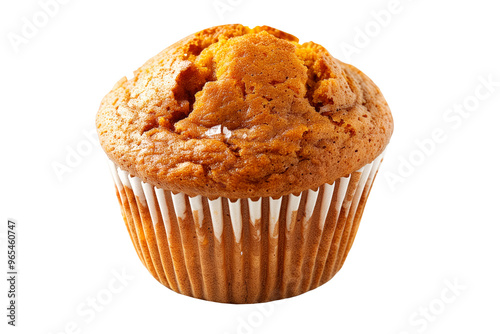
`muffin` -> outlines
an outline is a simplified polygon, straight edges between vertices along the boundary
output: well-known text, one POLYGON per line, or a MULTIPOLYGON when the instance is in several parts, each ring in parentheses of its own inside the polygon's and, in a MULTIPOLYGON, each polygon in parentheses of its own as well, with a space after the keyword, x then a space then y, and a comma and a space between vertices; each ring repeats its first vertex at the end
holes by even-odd
POLYGON ((98 111, 96 123, 100 142, 107 155, 124 221, 140 260, 160 283, 181 294, 212 301, 231 303, 258 303, 295 296, 315 288, 330 280, 342 266, 351 247, 372 185, 393 130, 393 120, 388 106, 378 87, 361 71, 332 57, 325 48, 312 42, 302 44, 292 35, 267 26, 251 28, 240 25, 222 25, 197 32, 168 47, 135 71, 133 79, 122 78, 104 98, 98 111))

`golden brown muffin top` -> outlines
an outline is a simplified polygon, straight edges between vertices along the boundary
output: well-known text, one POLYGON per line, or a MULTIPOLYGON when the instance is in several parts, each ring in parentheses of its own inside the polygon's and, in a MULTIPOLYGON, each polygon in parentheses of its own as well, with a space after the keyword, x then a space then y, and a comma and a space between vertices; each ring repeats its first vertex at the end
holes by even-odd
POLYGON ((372 81, 359 70, 332 57, 324 47, 311 42, 299 44, 296 37, 265 25, 251 29, 241 25, 224 25, 203 30, 187 37, 165 49, 134 72, 133 79, 122 78, 104 98, 97 115, 97 127, 101 144, 110 159, 121 168, 160 188, 195 196, 239 198, 279 196, 315 188, 350 173, 371 162, 386 148, 393 130, 392 116, 384 97, 372 81))

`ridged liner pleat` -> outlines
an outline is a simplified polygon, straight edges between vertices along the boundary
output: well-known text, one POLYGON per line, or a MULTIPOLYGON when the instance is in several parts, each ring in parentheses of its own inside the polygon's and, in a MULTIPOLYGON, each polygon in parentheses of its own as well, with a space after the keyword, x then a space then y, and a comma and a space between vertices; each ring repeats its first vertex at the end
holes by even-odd
POLYGON ((124 220, 139 258, 153 276, 162 284, 179 293, 197 298, 226 303, 252 303, 263 302, 295 296, 315 288, 331 279, 342 266, 353 243, 368 196, 382 159, 382 154, 374 161, 348 176, 317 188, 277 198, 242 199, 234 200, 219 198, 212 200, 202 196, 190 197, 182 193, 175 193, 154 187, 129 174, 110 163, 110 167, 124 220))

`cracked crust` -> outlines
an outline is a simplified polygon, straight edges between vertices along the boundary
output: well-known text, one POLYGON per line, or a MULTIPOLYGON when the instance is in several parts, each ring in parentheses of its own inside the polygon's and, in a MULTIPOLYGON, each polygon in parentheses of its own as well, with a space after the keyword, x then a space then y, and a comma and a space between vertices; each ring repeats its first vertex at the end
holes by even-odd
POLYGON ((121 168, 149 183, 164 189, 212 198, 223 196, 231 199, 286 195, 312 189, 346 175, 373 161, 385 148, 393 131, 392 115, 381 92, 367 76, 357 69, 334 58, 321 46, 311 42, 300 44, 294 36, 266 26, 251 29, 241 25, 224 25, 207 29, 189 36, 167 48, 135 71, 133 79, 122 78, 102 100, 96 123, 101 144, 110 159, 121 168))

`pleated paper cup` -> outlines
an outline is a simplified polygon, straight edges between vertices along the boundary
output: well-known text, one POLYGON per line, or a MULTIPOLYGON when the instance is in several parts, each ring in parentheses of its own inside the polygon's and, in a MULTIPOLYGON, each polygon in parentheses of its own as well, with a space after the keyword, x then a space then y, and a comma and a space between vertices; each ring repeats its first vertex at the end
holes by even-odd
POLYGON ((176 193, 157 188, 109 163, 123 217, 134 246, 141 261, 153 276, 161 283, 172 290, 182 294, 211 301, 230 303, 253 303, 264 302, 296 296, 320 286, 332 278, 342 266, 351 247, 373 182, 382 159, 381 154, 377 159, 346 177, 339 178, 332 184, 325 184, 317 188, 276 198, 262 197, 257 200, 247 199, 230 200, 222 197, 212 200, 202 196, 190 197, 183 193, 176 193))

